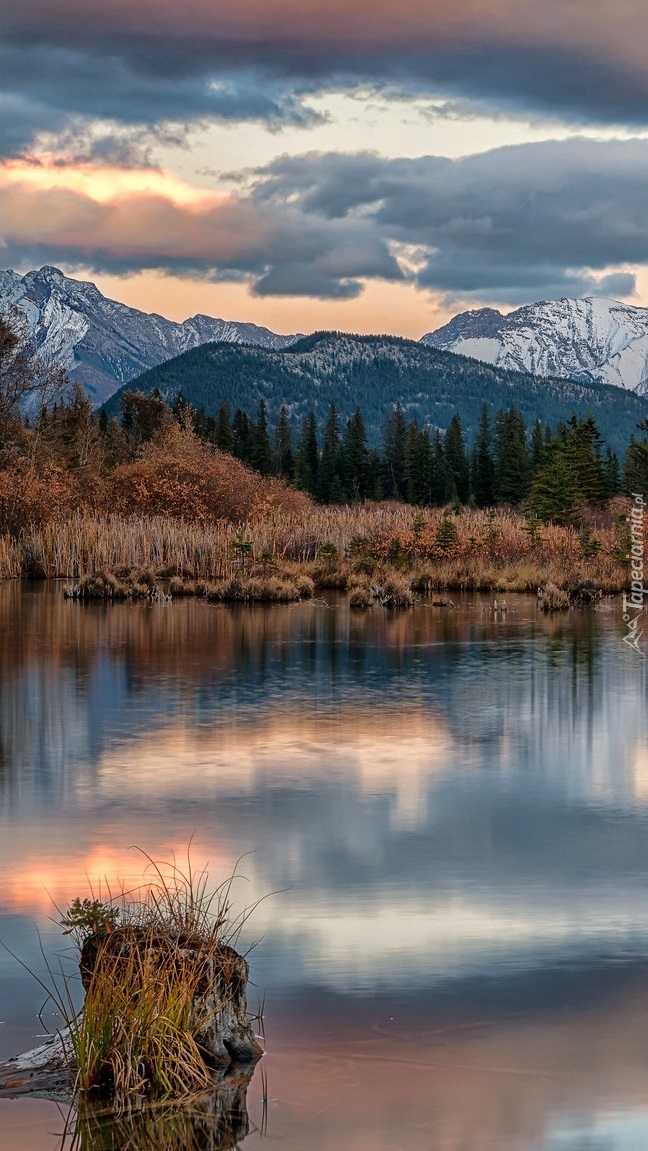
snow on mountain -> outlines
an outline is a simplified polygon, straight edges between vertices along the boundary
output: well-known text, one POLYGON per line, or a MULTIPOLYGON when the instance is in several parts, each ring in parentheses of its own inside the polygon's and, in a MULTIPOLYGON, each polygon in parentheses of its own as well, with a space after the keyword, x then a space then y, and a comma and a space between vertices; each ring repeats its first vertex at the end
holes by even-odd
POLYGON ((484 361, 502 368, 528 372, 536 375, 569 378, 583 382, 597 381, 627 388, 641 395, 648 394, 648 308, 635 307, 604 298, 588 297, 581 299, 566 298, 527 305, 505 316, 495 309, 487 308, 459 314, 445 326, 424 336, 421 343, 484 361))
POLYGON ((297 336, 281 336, 254 324, 230 322, 199 314, 179 324, 160 315, 145 313, 104 297, 94 284, 69 278, 56 268, 46 266, 23 276, 11 270, 0 271, 0 311, 12 306, 17 308, 25 317, 33 343, 58 366, 64 367, 72 379, 82 383, 95 403, 101 404, 122 385, 148 369, 200 344, 212 341, 246 343, 273 349, 285 347, 295 340, 297 336))

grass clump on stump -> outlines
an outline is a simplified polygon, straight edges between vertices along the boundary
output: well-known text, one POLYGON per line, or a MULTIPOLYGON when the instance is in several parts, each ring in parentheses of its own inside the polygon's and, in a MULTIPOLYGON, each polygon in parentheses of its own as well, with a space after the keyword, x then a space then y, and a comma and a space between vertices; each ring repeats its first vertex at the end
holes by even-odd
POLYGON ((19 1092, 35 1089, 34 1076, 39 1075, 47 1082, 63 1067, 69 1090, 82 1099, 107 1098, 117 1107, 130 1106, 133 1099, 170 1101, 193 1097, 214 1085, 214 1076, 239 1064, 253 1064, 263 1052, 251 1029, 246 998, 248 963, 233 947, 250 911, 231 917, 230 894, 236 872, 215 891, 210 891, 206 870, 195 872, 188 854, 186 869, 148 859, 149 881, 133 893, 122 892, 117 899, 75 899, 60 920, 66 935, 72 936, 79 950, 79 965, 85 996, 82 1011, 76 1012, 69 978, 46 989, 68 1024, 66 1029, 42 1048, 0 1066, 0 1087, 8 1082, 19 1092), (30 1072, 31 1084, 21 1088, 20 1072, 30 1072))

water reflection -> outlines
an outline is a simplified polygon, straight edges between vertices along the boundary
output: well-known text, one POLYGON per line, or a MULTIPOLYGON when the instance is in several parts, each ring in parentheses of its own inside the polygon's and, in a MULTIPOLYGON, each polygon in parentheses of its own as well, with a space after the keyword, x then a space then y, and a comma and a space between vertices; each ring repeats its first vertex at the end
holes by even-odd
POLYGON ((105 1110, 105 1106, 80 1100, 79 1110, 70 1116, 60 1151, 144 1151, 227 1151, 238 1146, 251 1130, 246 1101, 247 1090, 254 1068, 247 1068, 228 1073, 212 1092, 182 1105, 167 1104, 135 1106, 119 1114, 105 1110))
MULTIPOLYGON (((643 1123, 648 1059, 642 1038, 648 997, 648 756, 645 666, 623 644, 612 608, 544 618, 531 600, 517 599, 502 620, 468 600, 453 612, 425 607, 400 616, 377 611, 357 616, 338 603, 243 611, 189 602, 166 606, 68 604, 46 591, 4 586, 0 596, 0 937, 38 965, 33 922, 36 918, 48 948, 57 946, 50 898, 61 904, 87 887, 87 876, 139 880, 143 863, 128 845, 138 843, 162 857, 182 852, 193 832, 195 860, 223 876, 246 851, 239 901, 248 904, 272 891, 251 920, 253 978, 269 999, 270 1132, 289 1147, 401 1149, 552 1151, 596 1143, 625 1151, 625 1134, 643 1123)), ((0 953, 0 1056, 17 1049, 41 1004, 24 974, 0 953)))

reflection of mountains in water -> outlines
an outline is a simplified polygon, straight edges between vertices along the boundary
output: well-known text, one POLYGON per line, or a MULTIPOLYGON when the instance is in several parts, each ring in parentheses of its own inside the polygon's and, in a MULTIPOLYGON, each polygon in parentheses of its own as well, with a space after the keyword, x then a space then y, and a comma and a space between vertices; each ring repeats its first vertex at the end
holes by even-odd
POLYGON ((90 1103, 81 1099, 78 1110, 68 1124, 61 1151, 145 1151, 231 1151, 251 1132, 246 1101, 247 1089, 254 1071, 254 1067, 229 1070, 216 1084, 213 1092, 184 1104, 169 1102, 153 1105, 134 1106, 118 1113, 106 1110, 105 1105, 90 1103))

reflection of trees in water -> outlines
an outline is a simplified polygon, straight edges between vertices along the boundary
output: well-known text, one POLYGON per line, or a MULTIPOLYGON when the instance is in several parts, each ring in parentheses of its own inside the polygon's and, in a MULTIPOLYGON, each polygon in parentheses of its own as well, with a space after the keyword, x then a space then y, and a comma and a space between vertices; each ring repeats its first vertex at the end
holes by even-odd
POLYGON ((116 731, 121 739, 145 729, 153 731, 177 717, 200 723, 219 723, 252 707, 260 723, 278 707, 302 713, 329 693, 331 706, 381 707, 398 697, 398 708, 417 707, 444 717, 458 738, 499 738, 503 707, 525 716, 533 728, 542 698, 552 699, 552 723, 566 723, 582 713, 584 688, 591 712, 600 711, 608 683, 620 681, 624 668, 605 671, 606 661, 617 661, 615 644, 599 642, 611 628, 610 617, 585 610, 552 617, 538 612, 534 600, 509 599, 509 614, 495 618, 489 597, 474 598, 452 610, 421 606, 409 612, 390 612, 377 607, 362 613, 350 613, 345 599, 329 594, 329 607, 311 603, 269 608, 231 607, 188 600, 167 605, 129 604, 77 604, 64 601, 59 586, 0 585, 0 724, 8 766, 1 776, 0 804, 17 802, 26 783, 45 805, 75 787, 81 764, 92 786, 93 774, 116 731), (479 731, 474 730, 475 677, 479 677, 479 731))
POLYGON ((106 1109, 105 1104, 89 1102, 80 1097, 78 1109, 70 1118, 60 1151, 176 1151, 226 1151, 237 1147, 250 1131, 250 1122, 246 1104, 247 1089, 254 1072, 254 1066, 227 1070, 215 1083, 214 1092, 181 1104, 170 1102, 164 1104, 135 1106, 117 1113, 106 1109))

